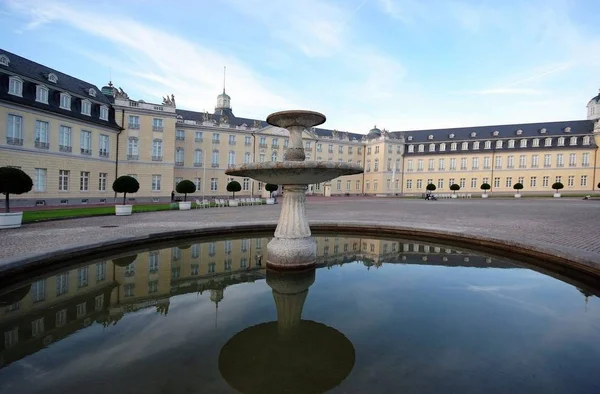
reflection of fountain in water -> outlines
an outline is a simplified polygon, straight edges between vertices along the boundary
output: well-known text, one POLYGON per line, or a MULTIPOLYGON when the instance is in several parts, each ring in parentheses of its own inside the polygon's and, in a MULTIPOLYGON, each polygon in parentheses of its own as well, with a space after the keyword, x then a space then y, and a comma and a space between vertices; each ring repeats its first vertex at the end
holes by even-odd
POLYGON ((277 311, 277 321, 259 324, 245 329, 234 336, 223 346, 219 358, 219 369, 224 379, 235 389, 243 393, 323 393, 339 385, 349 374, 354 366, 355 358, 354 346, 342 333, 331 327, 309 320, 302 320, 302 312, 309 288, 315 281, 315 269, 291 273, 267 270, 267 283, 272 289, 277 311))
POLYGON ((309 184, 320 183, 341 176, 362 173, 363 169, 359 165, 346 163, 320 162, 306 162, 302 139, 303 131, 324 123, 326 119, 324 115, 310 111, 285 111, 272 114, 266 119, 269 124, 287 129, 290 135, 288 147, 285 152, 283 162, 254 163, 235 166, 225 172, 230 176, 249 177, 262 182, 283 185, 285 191, 279 221, 273 238, 267 246, 267 266, 279 269, 301 269, 310 266, 314 266, 316 258, 316 242, 311 233, 306 215, 305 206, 306 198, 305 193, 309 184))

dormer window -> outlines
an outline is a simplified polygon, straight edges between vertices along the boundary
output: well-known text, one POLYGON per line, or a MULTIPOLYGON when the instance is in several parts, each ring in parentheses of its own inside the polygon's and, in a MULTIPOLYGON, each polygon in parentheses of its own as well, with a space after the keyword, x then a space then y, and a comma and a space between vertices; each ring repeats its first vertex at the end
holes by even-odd
POLYGON ((414 145, 409 145, 408 147, 408 151, 409 153, 413 153, 414 151, 414 145))
POLYGON ((485 144, 484 149, 491 149, 491 141, 485 141, 485 144))
POLYGON ((99 116, 101 120, 106 120, 107 122, 108 118, 109 111, 108 107, 103 105, 103 106, 100 107, 100 114, 99 116))
POLYGON ((12 77, 9 77, 9 88, 8 92, 9 94, 22 97, 22 95, 23 81, 19 78, 14 76, 10 76, 12 77))
POLYGON ((508 143, 508 148, 514 148, 515 146, 515 141, 513 140, 509 140, 508 143))
POLYGON ((449 138, 452 139, 456 136, 453 134, 449 134, 449 138))
POLYGON ((463 142, 462 145, 461 149, 464 150, 468 150, 468 142, 463 142))
POLYGON ((477 136, 476 132, 473 132, 469 135, 474 138, 475 137, 477 136))
POLYGON ((91 88, 88 90, 88 94, 93 97, 96 97, 96 90, 93 88, 91 88))
POLYGON ((521 141, 520 139, 520 147, 522 148, 526 148, 527 146, 527 141, 526 139, 522 139, 521 141))
POLYGON ((457 143, 453 142, 450 147, 451 151, 456 151, 457 149, 457 143))
POLYGON ((435 152, 435 144, 430 144, 429 147, 429 152, 435 152))
POLYGON ((58 82, 58 78, 56 74, 52 73, 49 73, 48 76, 48 81, 53 83, 57 83, 58 82))
POLYGON ((535 147, 539 147, 539 142, 541 141, 537 138, 535 138, 532 143, 532 146, 535 147))
POLYGON ((433 135, 429 135, 428 138, 429 140, 433 140, 434 136, 433 135))
POLYGON ((60 108, 63 109, 67 110, 71 110, 71 96, 67 93, 60 93, 60 108))
POLYGON ((496 143, 496 148, 501 149, 503 146, 503 141, 501 140, 497 140, 496 143))
POLYGON ((547 130, 545 129, 547 128, 543 128, 541 129, 540 130, 540 134, 545 134, 547 130))
POLYGON ((577 144, 577 140, 578 138, 574 136, 575 137, 570 137, 570 145, 572 146, 576 146, 577 144))
POLYGON ((418 147, 418 152, 424 152, 424 145, 422 144, 421 143, 418 147))
POLYGON ((585 145, 590 145, 590 136, 584 136, 583 139, 582 144, 585 145))
POLYGON ((493 134, 493 136, 498 136, 499 135, 499 131, 494 131, 493 134))
POLYGON ((472 149, 475 150, 479 150, 480 142, 478 141, 474 141, 473 144, 472 149))
POLYGON ((564 130, 565 133, 569 133, 571 132, 571 128, 570 127, 566 127, 564 130))
POLYGON ((412 141, 413 139, 413 137, 412 136, 408 136, 407 139, 408 141, 412 141))
POLYGON ((516 135, 522 135, 523 131, 520 129, 516 131, 516 135))
POLYGON ((91 116, 91 102, 88 100, 82 100, 81 105, 81 113, 88 116, 91 116))
POLYGON ((10 62, 8 57, 6 55, 2 54, 0 56, 0 65, 8 67, 10 62))
POLYGON ((44 86, 38 85, 36 87, 36 101, 41 103, 48 104, 48 90, 49 89, 44 86))
POLYGON ((552 145, 552 138, 546 138, 545 141, 545 147, 548 147, 552 145))
POLYGON ((559 137, 557 141, 557 146, 564 146, 565 144, 565 138, 563 137, 559 137))
POLYGON ((442 152, 446 151, 446 143, 441 143, 439 149, 440 152, 442 152))

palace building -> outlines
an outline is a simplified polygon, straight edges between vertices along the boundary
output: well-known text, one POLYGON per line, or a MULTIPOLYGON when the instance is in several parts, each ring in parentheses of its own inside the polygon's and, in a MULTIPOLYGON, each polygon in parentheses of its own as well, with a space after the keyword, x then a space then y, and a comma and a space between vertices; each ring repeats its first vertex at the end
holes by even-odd
MULTIPOLYGON (((132 202, 168 202, 176 184, 183 179, 194 181, 198 190, 191 198, 227 197, 226 185, 232 179, 225 174, 226 169, 235 164, 281 160, 288 143, 287 131, 268 125, 265 121, 235 116, 231 104, 231 97, 223 90, 212 113, 178 109, 174 95, 164 97, 158 104, 130 98, 126 92, 110 83, 102 88, 0 49, 0 123, 7 126, 0 129, 0 166, 20 167, 34 179, 33 192, 12 198, 16 205, 69 205, 113 203, 115 196, 110 185, 119 175, 135 176, 140 183, 140 191, 129 197, 132 202)), ((450 192, 450 184, 459 184, 461 193, 480 193, 481 183, 490 183, 492 193, 511 193, 513 185, 518 182, 524 185, 523 193, 552 194, 551 185, 557 181, 564 183, 563 193, 592 193, 599 181, 600 94, 589 101, 586 120, 412 131, 386 131, 375 127, 366 134, 318 128, 306 130, 303 136, 307 160, 346 162, 364 166, 365 174, 341 177, 324 184, 310 185, 307 193, 325 195, 421 195, 429 183, 436 185, 438 192, 450 192)), ((264 185, 248 178, 235 179, 242 185, 241 197, 265 195, 264 185)))

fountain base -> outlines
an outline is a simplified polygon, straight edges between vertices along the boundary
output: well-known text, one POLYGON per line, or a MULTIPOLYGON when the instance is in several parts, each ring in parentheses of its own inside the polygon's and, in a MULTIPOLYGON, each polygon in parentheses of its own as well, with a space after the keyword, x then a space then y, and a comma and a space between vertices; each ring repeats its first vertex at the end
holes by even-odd
POLYGON ((267 244, 267 267, 278 270, 297 270, 312 267, 316 264, 317 248, 316 239, 312 236, 299 238, 283 238, 275 237, 267 244))

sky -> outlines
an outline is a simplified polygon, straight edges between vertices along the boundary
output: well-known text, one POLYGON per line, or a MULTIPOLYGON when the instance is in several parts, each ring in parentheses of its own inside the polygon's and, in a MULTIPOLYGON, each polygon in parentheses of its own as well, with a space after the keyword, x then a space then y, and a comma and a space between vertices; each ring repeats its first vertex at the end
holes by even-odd
POLYGON ((275 0, 0 0, 0 47, 101 87, 109 81, 124 89, 132 99, 160 103, 166 94, 175 94, 177 108, 211 112, 223 87, 223 68, 227 67, 226 86, 235 116, 264 119, 272 112, 289 109, 309 109, 324 113, 328 118, 323 127, 364 134, 375 125, 389 131, 585 119, 587 103, 600 89, 600 31, 598 24, 600 1, 592 0, 275 0))

